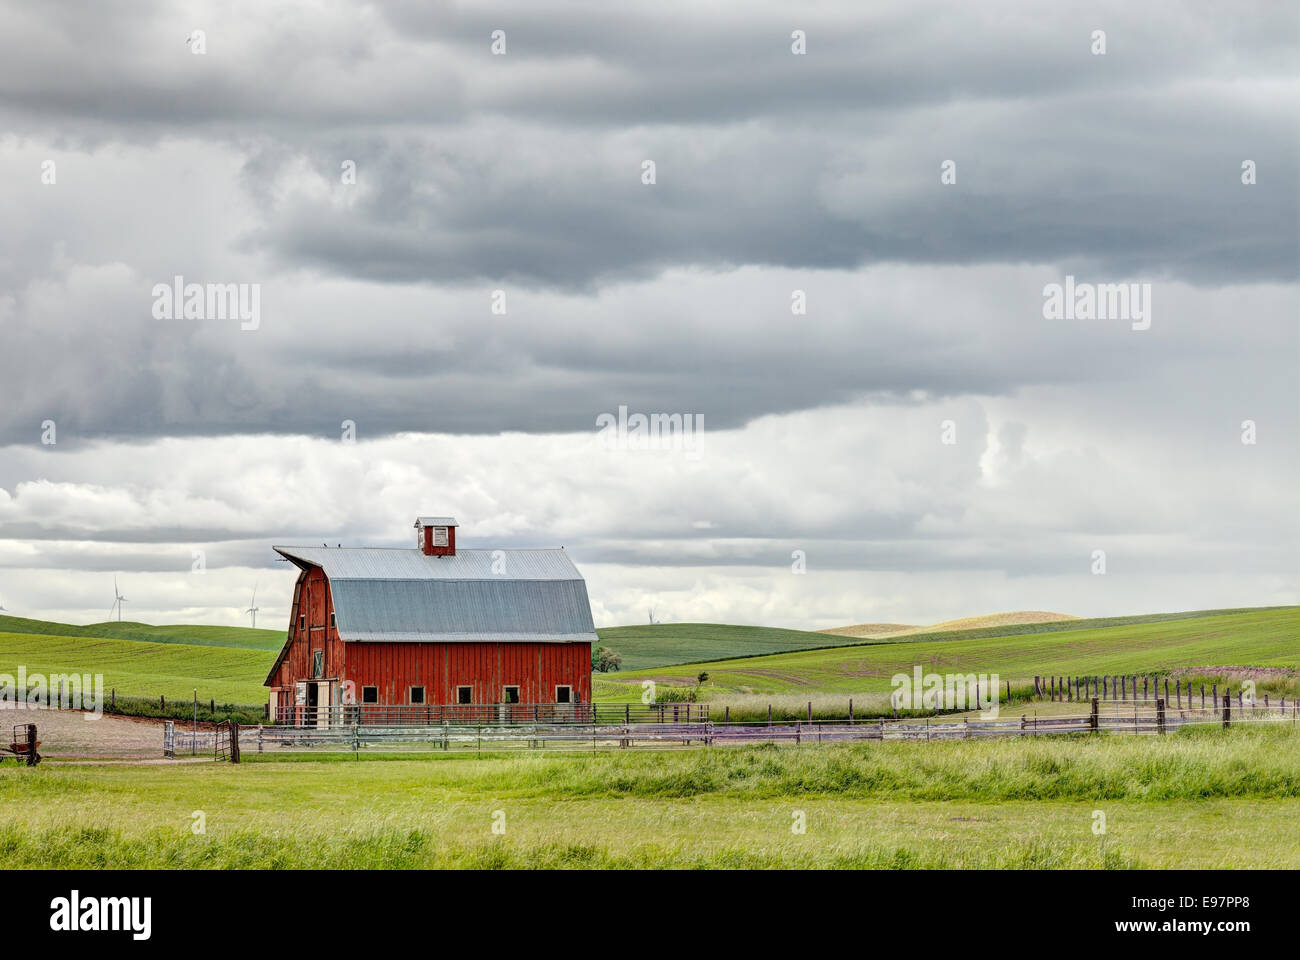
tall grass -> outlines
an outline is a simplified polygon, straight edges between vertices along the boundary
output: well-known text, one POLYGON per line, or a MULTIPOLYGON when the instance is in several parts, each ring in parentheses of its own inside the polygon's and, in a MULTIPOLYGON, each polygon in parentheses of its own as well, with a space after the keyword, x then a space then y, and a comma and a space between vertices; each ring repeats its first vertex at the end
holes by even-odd
POLYGON ((251 829, 197 842, 173 830, 154 830, 138 836, 100 825, 26 833, 11 827, 0 828, 0 860, 11 868, 110 869, 128 867, 139 869, 596 869, 974 869, 1133 868, 1141 865, 1126 853, 1083 841, 1051 842, 1041 838, 1021 840, 991 850, 931 844, 925 846, 856 841, 838 849, 811 845, 801 850, 739 842, 710 848, 648 841, 619 853, 593 843, 446 840, 427 829, 367 829, 338 832, 312 831, 275 835, 251 829))

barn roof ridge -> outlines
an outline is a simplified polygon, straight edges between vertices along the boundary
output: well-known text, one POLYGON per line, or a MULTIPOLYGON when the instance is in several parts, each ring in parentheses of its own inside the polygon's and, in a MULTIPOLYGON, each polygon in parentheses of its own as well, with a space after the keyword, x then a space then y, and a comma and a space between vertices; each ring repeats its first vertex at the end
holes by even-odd
POLYGON ((426 555, 420 549, 355 547, 347 548, 277 546, 271 549, 300 566, 307 565, 320 567, 331 581, 363 581, 510 582, 568 582, 585 580, 564 548, 476 548, 458 551, 453 555, 426 555))

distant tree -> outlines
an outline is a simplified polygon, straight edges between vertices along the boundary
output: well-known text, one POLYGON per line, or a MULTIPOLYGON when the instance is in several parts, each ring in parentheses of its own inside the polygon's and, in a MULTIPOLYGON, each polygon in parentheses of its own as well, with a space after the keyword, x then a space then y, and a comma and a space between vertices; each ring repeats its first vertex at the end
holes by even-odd
POLYGON ((603 673, 620 670, 621 665, 621 656, 614 651, 602 645, 598 645, 592 649, 592 670, 603 673))
POLYGON ((698 674, 697 679, 697 683, 701 685, 708 682, 710 678, 708 672, 703 671, 698 674))

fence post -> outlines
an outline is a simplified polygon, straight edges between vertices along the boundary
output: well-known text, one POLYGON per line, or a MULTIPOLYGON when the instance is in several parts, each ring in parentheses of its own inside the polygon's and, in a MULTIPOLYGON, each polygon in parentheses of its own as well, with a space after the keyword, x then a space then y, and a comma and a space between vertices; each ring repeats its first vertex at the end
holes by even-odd
POLYGON ((807 718, 809 723, 813 722, 812 721, 812 714, 813 712, 812 707, 812 703, 810 700, 807 705, 807 718))
POLYGON ((1121 678, 1121 700, 1128 700, 1128 691, 1127 676, 1123 675, 1121 678))
POLYGON ((1090 728, 1093 733, 1099 730, 1099 699, 1094 696, 1091 700, 1090 723, 1090 728))
MULTIPOLYGON (((1203 711, 1205 708, 1205 691, 1203 682, 1200 686, 1200 690, 1201 708, 1203 711)), ((1190 687, 1190 680, 1189 682, 1189 689, 1190 687)), ((1190 692, 1189 694, 1189 700, 1190 698, 1190 692)))
POLYGON ((1229 728, 1231 720, 1231 696, 1225 693, 1223 700, 1223 706, 1222 723, 1224 728, 1229 728))
POLYGON ((1040 677, 1036 675, 1034 678, 1034 695, 1036 698, 1041 696, 1040 677))
POLYGON ((853 701, 850 697, 848 704, 848 717, 850 724, 854 721, 853 705, 853 701))
POLYGON ((1165 699, 1161 698, 1156 698, 1157 724, 1157 730, 1160 735, 1164 735, 1166 731, 1165 722, 1166 724, 1166 712, 1165 714, 1166 703, 1165 699))
POLYGON ((724 725, 729 725, 729 705, 724 707, 724 725))
POLYGON ((769 703, 767 713, 768 715, 768 719, 767 721, 769 728, 772 724, 772 707, 769 703))
POLYGON ((1143 679, 1143 701, 1149 699, 1149 678, 1144 676, 1143 679))

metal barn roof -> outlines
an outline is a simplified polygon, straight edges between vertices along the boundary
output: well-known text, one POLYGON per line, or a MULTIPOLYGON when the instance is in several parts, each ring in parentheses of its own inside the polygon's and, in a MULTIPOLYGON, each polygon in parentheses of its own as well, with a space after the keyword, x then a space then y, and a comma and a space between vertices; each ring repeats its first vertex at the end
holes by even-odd
POLYGON ((342 640, 357 642, 597 642, 584 579, 562 549, 465 550, 450 556, 427 556, 417 549, 278 547, 272 549, 301 566, 320 566, 330 581, 338 632, 342 640))
POLYGON ((458 525, 454 517, 421 516, 416 519, 415 526, 443 526, 456 527, 458 525))

